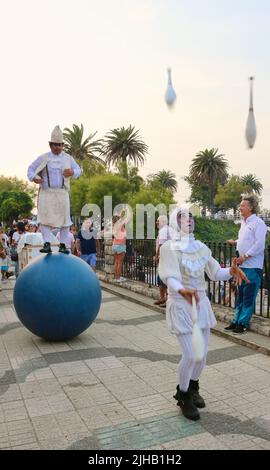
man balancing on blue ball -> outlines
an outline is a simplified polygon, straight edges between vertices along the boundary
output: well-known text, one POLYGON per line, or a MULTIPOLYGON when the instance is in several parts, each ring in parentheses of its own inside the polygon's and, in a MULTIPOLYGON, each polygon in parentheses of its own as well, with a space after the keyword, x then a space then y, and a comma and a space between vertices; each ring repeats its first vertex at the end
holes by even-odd
POLYGON ((69 227, 73 224, 70 218, 70 203, 69 199, 70 177, 78 178, 81 173, 81 169, 75 161, 73 157, 63 151, 63 135, 59 125, 53 129, 49 143, 51 151, 40 156, 29 166, 27 175, 30 181, 40 185, 38 197, 38 215, 37 222, 40 223, 40 229, 44 241, 44 245, 40 252, 45 253, 51 253, 51 230, 54 228, 60 228, 60 241, 59 252, 69 254, 69 250, 65 247, 68 240, 69 227))

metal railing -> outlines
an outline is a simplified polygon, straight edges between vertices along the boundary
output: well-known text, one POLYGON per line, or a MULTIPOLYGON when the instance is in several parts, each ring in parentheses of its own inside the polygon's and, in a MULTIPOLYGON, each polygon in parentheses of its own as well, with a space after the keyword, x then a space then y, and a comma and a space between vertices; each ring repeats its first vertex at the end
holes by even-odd
POLYGON ((97 270, 104 271, 105 265, 105 249, 104 240, 100 240, 100 256, 97 256, 97 262, 96 266, 97 270))
MULTIPOLYGON (((123 265, 123 275, 128 279, 145 283, 150 287, 157 286, 157 282, 158 268, 155 260, 156 246, 155 240, 127 240, 127 250, 123 265)), ((207 294, 212 303, 235 308, 235 304, 237 291, 232 281, 212 281, 206 277, 207 285, 207 294)), ((263 276, 261 286, 256 301, 255 314, 263 317, 270 318, 270 296, 268 295, 270 291, 270 246, 268 246, 265 251, 263 276)), ((229 267, 235 254, 235 248, 225 243, 206 242, 206 245, 211 249, 213 257, 219 262, 222 267, 229 267)), ((104 252, 104 248, 100 258, 98 256, 97 269, 103 270, 105 265, 104 252)))
POLYGON ((155 240, 127 240, 127 248, 126 255, 124 260, 123 269, 123 273, 125 277, 146 283, 149 287, 153 286, 157 286, 157 264, 155 260, 156 246, 155 240))

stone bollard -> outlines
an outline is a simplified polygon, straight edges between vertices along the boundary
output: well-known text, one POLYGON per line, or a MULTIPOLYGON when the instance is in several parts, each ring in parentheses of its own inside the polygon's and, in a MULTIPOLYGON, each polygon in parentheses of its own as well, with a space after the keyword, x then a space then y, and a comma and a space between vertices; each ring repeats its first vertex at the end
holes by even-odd
POLYGON ((107 279, 109 280, 113 278, 114 272, 114 256, 112 253, 112 239, 109 238, 105 238, 104 241, 104 248, 105 262, 105 266, 104 271, 107 279))

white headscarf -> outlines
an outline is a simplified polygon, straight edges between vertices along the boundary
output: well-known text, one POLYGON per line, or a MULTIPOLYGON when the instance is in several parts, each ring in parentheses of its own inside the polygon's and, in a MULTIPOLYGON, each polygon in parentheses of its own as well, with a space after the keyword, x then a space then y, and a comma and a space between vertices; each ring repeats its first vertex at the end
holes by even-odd
POLYGON ((179 216, 184 215, 185 217, 189 217, 190 213, 188 209, 180 206, 173 211, 170 216, 170 225, 173 230, 173 236, 172 240, 176 244, 175 248, 179 250, 179 249, 183 252, 189 252, 192 244, 194 243, 195 239, 193 232, 189 233, 190 232, 185 232, 181 230, 181 223, 179 223, 179 216))
POLYGON ((203 274, 205 265, 208 261, 211 255, 209 248, 200 241, 195 239, 193 233, 186 233, 181 230, 181 222, 179 225, 179 215, 183 214, 187 217, 190 213, 186 208, 178 207, 172 213, 170 217, 170 225, 174 231, 173 239, 166 242, 161 249, 161 255, 159 267, 159 274, 163 281, 170 277, 174 277, 177 279, 180 272, 179 261, 188 276, 194 277, 198 277, 203 274))

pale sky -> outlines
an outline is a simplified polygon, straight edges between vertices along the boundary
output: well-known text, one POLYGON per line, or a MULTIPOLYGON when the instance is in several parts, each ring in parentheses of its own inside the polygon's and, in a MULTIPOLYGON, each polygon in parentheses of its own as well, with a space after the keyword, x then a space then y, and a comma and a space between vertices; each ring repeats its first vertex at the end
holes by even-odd
POLYGON ((206 148, 217 147, 228 159, 231 173, 240 174, 255 173, 264 185, 263 206, 270 208, 269 160, 270 156, 270 53, 270 0, 41 0, 0 0, 0 25, 1 61, 0 87, 1 161, 0 174, 25 178, 28 165, 39 155, 47 151, 51 130, 58 123, 62 128, 83 123, 88 134, 98 130, 97 139, 112 128, 133 125, 140 130, 140 135, 149 146, 149 155, 141 172, 143 176, 165 168, 176 173, 179 185, 178 200, 183 203, 190 193, 181 177, 188 174, 189 165, 197 152, 206 148), (248 78, 255 75, 254 90, 254 107, 257 130, 257 138, 254 149, 248 151, 244 136, 249 104, 249 87, 248 78), (164 100, 167 82, 167 67, 171 67, 173 84, 178 97, 173 112, 168 109, 164 100))

